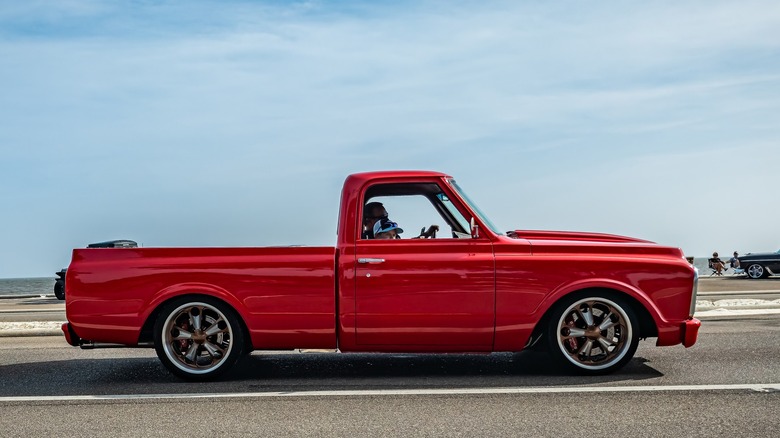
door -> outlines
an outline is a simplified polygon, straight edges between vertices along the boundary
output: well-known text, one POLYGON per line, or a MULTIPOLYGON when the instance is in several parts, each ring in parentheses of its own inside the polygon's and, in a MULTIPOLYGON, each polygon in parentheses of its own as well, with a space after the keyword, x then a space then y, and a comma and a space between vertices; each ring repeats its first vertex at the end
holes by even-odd
POLYGON ((416 351, 424 349, 458 351, 491 351, 493 343, 495 316, 495 266, 492 245, 487 238, 474 239, 468 238, 435 239, 359 240, 356 246, 356 342, 362 346, 378 346, 377 350, 416 351))

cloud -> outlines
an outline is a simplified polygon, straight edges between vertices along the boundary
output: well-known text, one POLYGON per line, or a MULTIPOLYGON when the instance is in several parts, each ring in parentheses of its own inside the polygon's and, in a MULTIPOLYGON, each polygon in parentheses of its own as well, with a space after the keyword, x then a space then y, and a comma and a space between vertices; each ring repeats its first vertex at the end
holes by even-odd
POLYGON ((43 275, 67 262, 68 248, 112 237, 136 238, 149 245, 259 245, 292 243, 333 244, 340 184, 348 172, 395 168, 427 168, 452 173, 505 227, 590 229, 627 233, 680 246, 696 255, 709 253, 712 245, 761 245, 769 210, 737 181, 768 182, 778 158, 780 8, 772 2, 658 3, 635 5, 439 2, 376 3, 346 2, 116 2, 20 2, 0 11, 0 81, 7 85, 0 104, 13 110, 0 121, 0 194, 10 212, 0 218, 0 229, 12 230, 0 251, 0 276, 43 275), (735 214, 753 218, 762 225, 733 237, 698 224, 728 222, 735 214), (719 202, 709 202, 713 179, 724 186, 719 202))

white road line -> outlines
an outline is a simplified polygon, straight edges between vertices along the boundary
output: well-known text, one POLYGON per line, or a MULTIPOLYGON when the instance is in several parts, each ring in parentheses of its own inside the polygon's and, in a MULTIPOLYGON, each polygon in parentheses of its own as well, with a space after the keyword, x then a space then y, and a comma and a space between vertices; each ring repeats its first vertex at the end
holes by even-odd
POLYGON ((233 393, 173 394, 132 394, 100 395, 48 396, 32 396, 0 397, 0 403, 7 402, 109 401, 177 401, 187 399, 271 398, 305 397, 390 396, 449 395, 497 395, 552 394, 639 392, 700 391, 750 391, 766 393, 780 391, 780 383, 768 383, 764 384, 722 384, 700 385, 656 386, 577 387, 541 387, 519 388, 473 388, 451 389, 399 389, 377 390, 337 390, 233 393))

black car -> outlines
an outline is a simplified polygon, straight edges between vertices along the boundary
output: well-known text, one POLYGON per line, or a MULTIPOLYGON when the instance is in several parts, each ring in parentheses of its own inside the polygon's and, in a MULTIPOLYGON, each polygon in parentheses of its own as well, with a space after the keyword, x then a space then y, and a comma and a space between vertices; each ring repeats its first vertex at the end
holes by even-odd
POLYGON ((780 275, 780 249, 776 252, 766 253, 752 253, 738 257, 740 264, 740 268, 744 269, 745 272, 749 278, 756 279, 768 277, 770 275, 780 275))
POLYGON ((61 300, 65 300, 65 281, 66 269, 63 269, 55 273, 58 278, 56 278, 54 288, 54 293, 57 299, 61 300))

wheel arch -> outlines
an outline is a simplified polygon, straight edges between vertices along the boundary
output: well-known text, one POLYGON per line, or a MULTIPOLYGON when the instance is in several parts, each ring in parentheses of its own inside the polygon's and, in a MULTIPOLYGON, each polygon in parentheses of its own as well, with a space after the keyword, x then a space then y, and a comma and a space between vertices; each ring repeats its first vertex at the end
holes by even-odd
POLYGON ((639 329, 639 338, 658 337, 658 332, 657 323, 647 306, 634 296, 619 289, 601 286, 591 286, 573 290, 566 293, 557 295, 555 299, 550 301, 544 313, 535 326, 529 339, 533 344, 537 344, 543 338, 553 312, 557 304, 566 299, 576 299, 597 294, 605 298, 618 298, 625 301, 631 308, 637 317, 639 329))
POLYGON ((244 314, 236 303, 241 303, 231 295, 215 294, 207 289, 188 288, 159 295, 157 299, 153 300, 150 306, 139 334, 138 344, 152 343, 154 340, 154 326, 162 310, 167 305, 175 300, 185 298, 196 300, 205 297, 216 300, 229 307, 238 314, 238 322, 244 334, 245 344, 246 351, 251 351, 252 347, 250 335, 244 314), (231 296, 234 299, 224 299, 231 296))

